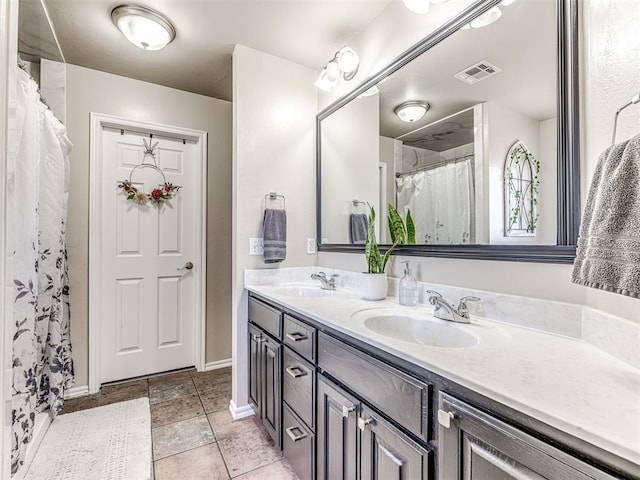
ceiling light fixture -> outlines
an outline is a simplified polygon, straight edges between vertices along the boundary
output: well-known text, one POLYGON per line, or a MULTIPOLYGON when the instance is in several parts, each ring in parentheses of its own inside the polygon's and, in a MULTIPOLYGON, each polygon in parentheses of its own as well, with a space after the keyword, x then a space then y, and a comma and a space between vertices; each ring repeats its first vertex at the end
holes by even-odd
POLYGON ((508 6, 516 2, 518 0, 503 0, 501 3, 501 5, 506 6, 508 6))
POLYGON ((356 52, 351 48, 345 46, 335 54, 334 58, 332 58, 322 70, 318 78, 314 83, 316 87, 329 92, 343 81, 349 81, 353 79, 358 72, 359 62, 359 58, 356 52))
POLYGON ((425 14, 429 12, 430 6, 430 0, 403 0, 406 7, 413 12, 417 14, 425 14))
POLYGON ((138 47, 145 50, 160 50, 173 41, 176 35, 176 31, 174 27, 168 19, 159 13, 146 7, 133 5, 121 5, 114 8, 111 12, 112 21, 129 41, 138 47))
POLYGON ((407 101, 397 106, 394 110, 396 114, 401 120, 405 122, 412 123, 417 121, 421 119, 426 113, 430 107, 429 103, 422 101, 407 101))
POLYGON ((496 5, 470 22, 470 26, 473 28, 482 28, 487 26, 495 22, 501 17, 502 13, 500 9, 496 5))

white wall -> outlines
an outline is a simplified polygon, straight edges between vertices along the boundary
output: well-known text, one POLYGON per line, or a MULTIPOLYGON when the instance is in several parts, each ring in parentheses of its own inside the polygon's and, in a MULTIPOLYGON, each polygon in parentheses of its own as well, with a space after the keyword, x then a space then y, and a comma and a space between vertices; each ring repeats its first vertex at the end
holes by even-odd
POLYGON ((309 266, 315 264, 315 255, 306 254, 306 238, 315 238, 315 116, 317 104, 316 90, 313 85, 317 72, 294 63, 238 44, 233 51, 233 234, 232 270, 233 362, 232 411, 240 415, 247 404, 247 296, 243 289, 243 270, 249 268, 273 268, 292 266, 309 266), (283 263, 265 265, 262 257, 248 255, 249 238, 262 236, 262 220, 264 205, 264 195, 269 192, 277 192, 286 196, 287 216, 287 258, 283 263))
MULTIPOLYGON (((581 156, 581 180, 584 197, 599 154, 609 144, 614 112, 637 92, 640 75, 640 37, 637 33, 637 20, 640 16, 640 3, 635 0, 584 0, 581 19, 583 27, 584 57, 582 61, 582 141, 584 145, 581 156)), ((577 286, 570 282, 572 265, 560 265, 407 257, 396 257, 389 272, 394 276, 401 276, 400 261, 406 259, 417 265, 416 272, 419 280, 556 300, 585 304, 636 322, 640 322, 640 301, 611 293, 577 286)), ((389 51, 400 53, 418 39, 396 27, 405 24, 401 2, 394 2, 373 22, 348 43, 365 57, 365 72, 374 62, 370 60, 378 56, 387 63, 390 59, 389 51), (395 38, 390 32, 400 32, 395 38)), ((365 255, 320 253, 318 257, 318 265, 361 271, 365 255)), ((634 106, 621 115, 618 139, 625 139, 637 134, 640 121, 640 107, 634 106)), ((432 30, 426 24, 420 33, 421 38, 432 30)), ((413 31, 414 22, 408 19, 406 28, 413 31)), ((459 6, 450 2, 440 6, 459 6)))
MULTIPOLYGON (((585 0, 583 12, 584 37, 584 74, 582 86, 583 96, 583 145, 581 169, 581 188, 583 199, 587 195, 589 183, 600 153, 610 145, 615 111, 630 100, 640 89, 640 36, 638 32, 638 20, 640 16, 640 2, 636 0, 585 0)), ((640 322, 640 300, 587 288, 587 305, 640 322)), ((628 139, 640 132, 640 105, 634 105, 623 111, 619 118, 617 142, 628 139)))
POLYGON ((231 224, 230 212, 231 198, 231 106, 229 102, 68 64, 67 69, 67 125, 68 135, 74 146, 70 156, 71 172, 67 236, 69 260, 72 344, 77 386, 86 385, 88 380, 88 319, 89 171, 89 148, 90 112, 110 114, 131 119, 196 129, 208 132, 208 236, 207 321, 206 362, 231 358, 231 320, 230 316, 231 242, 230 236, 231 224))
MULTIPOLYGON (((321 186, 322 208, 322 236, 329 243, 349 243, 349 215, 352 210, 351 200, 356 199, 370 204, 380 214, 379 195, 379 99, 377 95, 355 99, 322 122, 322 171, 321 186)), ((360 205, 354 212, 368 212, 367 208, 360 205)), ((376 220, 377 236, 380 231, 380 222, 376 220)))

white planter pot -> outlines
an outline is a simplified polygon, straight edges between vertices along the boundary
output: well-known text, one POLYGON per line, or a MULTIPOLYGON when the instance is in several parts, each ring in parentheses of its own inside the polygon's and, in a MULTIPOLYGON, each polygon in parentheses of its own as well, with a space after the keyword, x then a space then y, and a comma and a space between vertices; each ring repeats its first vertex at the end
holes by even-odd
POLYGON ((381 300, 385 298, 387 294, 388 285, 387 282, 387 274, 386 273, 362 273, 361 278, 361 286, 360 290, 363 299, 368 300, 381 300))

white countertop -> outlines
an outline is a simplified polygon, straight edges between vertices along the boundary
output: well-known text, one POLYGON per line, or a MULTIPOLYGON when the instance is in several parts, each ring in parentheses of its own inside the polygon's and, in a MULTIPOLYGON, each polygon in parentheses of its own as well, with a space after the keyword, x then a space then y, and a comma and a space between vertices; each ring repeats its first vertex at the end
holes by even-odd
POLYGON ((353 291, 341 290, 324 297, 299 297, 283 294, 285 283, 275 285, 244 285, 248 290, 312 319, 413 363, 565 432, 630 461, 640 465, 640 371, 593 346, 580 340, 502 323, 472 318, 471 325, 462 327, 479 337, 478 345, 461 348, 440 348, 421 345, 380 335, 367 328, 359 311, 374 308, 406 309, 407 313, 431 316, 432 306, 400 307, 394 297, 376 302, 362 300, 353 291))

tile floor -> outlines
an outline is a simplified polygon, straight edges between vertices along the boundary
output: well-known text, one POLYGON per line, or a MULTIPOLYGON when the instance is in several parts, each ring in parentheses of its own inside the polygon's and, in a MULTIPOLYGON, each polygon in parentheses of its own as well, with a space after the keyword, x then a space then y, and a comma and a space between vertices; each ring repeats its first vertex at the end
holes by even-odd
POLYGON ((261 425, 253 417, 232 421, 228 408, 231 395, 231 368, 226 368, 198 374, 195 370, 188 370, 117 383, 103 386, 99 394, 66 401, 63 414, 116 402, 149 396, 151 408, 154 480, 227 480, 231 478, 242 480, 296 480, 297 476, 276 448, 261 425))

